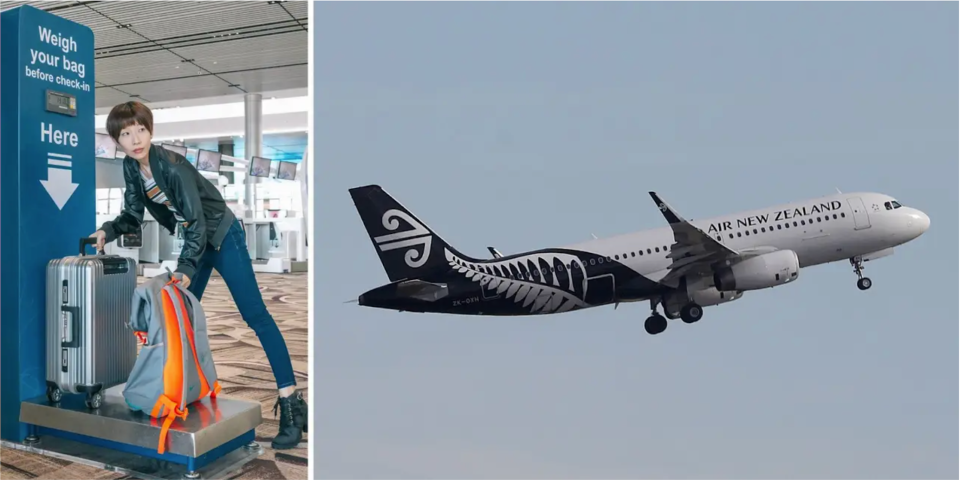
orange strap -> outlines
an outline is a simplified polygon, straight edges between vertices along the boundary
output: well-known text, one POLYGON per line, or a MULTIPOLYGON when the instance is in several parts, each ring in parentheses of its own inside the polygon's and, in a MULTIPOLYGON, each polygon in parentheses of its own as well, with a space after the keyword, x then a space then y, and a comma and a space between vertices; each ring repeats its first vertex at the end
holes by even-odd
POLYGON ((151 415, 158 418, 161 418, 160 411, 163 407, 165 420, 161 429, 157 450, 159 454, 164 454, 165 450, 166 437, 169 429, 173 421, 178 417, 184 420, 187 418, 188 409, 179 412, 177 404, 164 395, 159 398, 155 405, 151 415))
POLYGON ((202 398, 209 394, 211 398, 215 398, 220 393, 221 389, 218 381, 215 381, 213 386, 209 385, 209 381, 204 374, 197 355, 195 339, 192 325, 192 321, 187 314, 186 303, 180 291, 175 289, 176 296, 180 307, 184 314, 184 321, 186 329, 186 333, 196 369, 198 373, 201 389, 199 397, 202 398))
POLYGON ((199 396, 201 398, 207 396, 210 392, 211 387, 204 374, 197 355, 194 335, 192 323, 186 307, 186 304, 180 291, 174 288, 179 307, 183 314, 183 318, 184 328, 192 355, 196 370, 199 376, 200 388, 201 390, 199 396))
POLYGON ((178 403, 183 396, 183 378, 184 366, 182 362, 184 345, 181 344, 181 336, 174 303, 172 297, 165 289, 162 293, 164 327, 166 334, 166 360, 164 364, 162 377, 163 387, 162 394, 178 403))
POLYGON ((135 331, 134 333, 138 341, 138 345, 146 345, 147 341, 147 333, 145 332, 139 331, 135 331))

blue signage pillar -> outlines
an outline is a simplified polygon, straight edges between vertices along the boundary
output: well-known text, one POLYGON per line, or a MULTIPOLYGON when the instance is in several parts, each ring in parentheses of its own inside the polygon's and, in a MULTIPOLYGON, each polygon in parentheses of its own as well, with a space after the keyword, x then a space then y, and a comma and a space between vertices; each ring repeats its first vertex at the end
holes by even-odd
POLYGON ((95 231, 95 147, 94 36, 88 27, 29 6, 22 6, 3 12, 0 18, 0 81, 2 85, 0 122, 0 391, 0 438, 20 442, 27 436, 26 427, 19 422, 20 401, 45 394, 45 355, 46 265, 51 259, 78 254, 79 239, 95 231))

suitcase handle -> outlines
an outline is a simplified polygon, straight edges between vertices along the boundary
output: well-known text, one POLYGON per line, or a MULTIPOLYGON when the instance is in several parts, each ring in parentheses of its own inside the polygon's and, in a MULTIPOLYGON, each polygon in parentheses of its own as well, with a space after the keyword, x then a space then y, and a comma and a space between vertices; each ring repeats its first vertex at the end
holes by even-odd
POLYGON ((71 326, 71 340, 68 342, 61 341, 61 348, 80 348, 79 333, 79 323, 76 321, 80 313, 79 308, 75 306, 62 305, 61 312, 69 313, 71 316, 70 320, 71 326))
MULTIPOLYGON (((97 237, 84 237, 80 239, 79 248, 79 255, 84 257, 85 253, 85 249, 86 245, 97 245, 97 237)), ((104 255, 104 250, 98 248, 97 253, 99 255, 104 255)))

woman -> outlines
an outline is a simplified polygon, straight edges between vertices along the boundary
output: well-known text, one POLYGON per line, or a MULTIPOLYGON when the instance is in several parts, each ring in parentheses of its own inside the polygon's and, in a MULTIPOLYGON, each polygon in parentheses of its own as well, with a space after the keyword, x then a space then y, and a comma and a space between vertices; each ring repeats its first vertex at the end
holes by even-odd
POLYGON ((256 333, 266 353, 278 385, 279 396, 273 412, 280 408, 280 429, 271 446, 276 449, 294 448, 300 442, 307 420, 307 407, 300 393, 295 389, 296 383, 289 354, 282 335, 262 299, 249 256, 243 227, 223 199, 216 187, 199 173, 183 156, 151 144, 154 119, 149 108, 138 102, 128 102, 115 106, 109 113, 106 124, 107 131, 126 155, 122 163, 126 187, 122 212, 115 220, 106 222, 90 237, 96 237, 98 249, 121 235, 139 231, 146 208, 158 223, 174 234, 178 225, 183 231, 183 245, 175 274, 179 276, 183 285, 200 300, 214 267, 219 272, 234 299, 243 319, 256 333))

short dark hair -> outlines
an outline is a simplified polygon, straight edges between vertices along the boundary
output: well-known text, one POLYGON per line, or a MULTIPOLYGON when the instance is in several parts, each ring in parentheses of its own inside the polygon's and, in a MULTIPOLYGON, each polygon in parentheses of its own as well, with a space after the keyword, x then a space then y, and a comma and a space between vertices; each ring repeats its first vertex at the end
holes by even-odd
POLYGON ((143 126, 153 133, 153 119, 151 110, 142 103, 135 101, 130 101, 115 106, 108 115, 106 123, 106 128, 108 133, 115 141, 119 142, 119 135, 122 130, 130 125, 139 124, 143 126))

